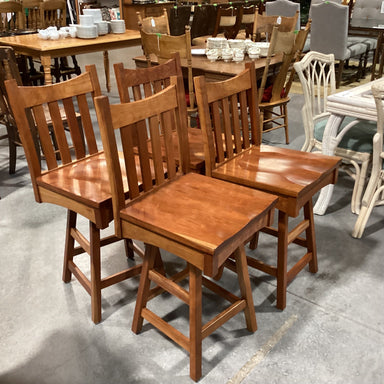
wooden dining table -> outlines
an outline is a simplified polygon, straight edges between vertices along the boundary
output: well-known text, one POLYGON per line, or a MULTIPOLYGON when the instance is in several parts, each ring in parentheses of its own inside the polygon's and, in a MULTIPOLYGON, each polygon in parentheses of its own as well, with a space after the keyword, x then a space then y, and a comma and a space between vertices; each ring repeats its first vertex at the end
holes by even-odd
MULTIPOLYGON (((192 66, 193 76, 197 76, 204 75, 208 81, 222 81, 240 74, 245 68, 245 63, 252 61, 247 55, 244 61, 238 62, 226 62, 222 60, 219 60, 212 62, 204 55, 192 55, 192 66)), ((266 58, 262 57, 254 60, 255 64, 256 74, 257 79, 261 79, 266 63, 266 58)), ((271 73, 277 70, 280 65, 281 65, 283 56, 282 54, 277 54, 271 58, 270 68, 271 73)), ((147 67, 146 57, 143 55, 132 58, 134 59, 137 68, 143 68, 147 67)), ((180 59, 184 77, 187 78, 187 72, 188 66, 187 59, 180 59)), ((158 60, 154 57, 150 59, 153 65, 158 64, 158 60)))
POLYGON ((94 52, 104 52, 104 64, 106 80, 106 86, 109 93, 110 89, 110 78, 108 50, 117 49, 139 45, 141 41, 139 30, 127 30, 123 33, 119 34, 108 34, 90 39, 72 38, 68 38, 56 40, 45 40, 40 38, 38 34, 34 34, 0 37, 0 45, 10 46, 14 49, 15 53, 40 59, 42 65, 44 70, 45 84, 52 84, 51 67, 51 59, 61 57, 94 52))

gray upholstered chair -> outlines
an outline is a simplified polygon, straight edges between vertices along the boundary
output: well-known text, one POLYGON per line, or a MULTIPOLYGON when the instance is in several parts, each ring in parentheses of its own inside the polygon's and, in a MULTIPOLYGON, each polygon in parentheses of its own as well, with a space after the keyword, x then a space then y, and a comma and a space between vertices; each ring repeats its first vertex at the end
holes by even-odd
POLYGON ((355 0, 351 17, 359 19, 371 19, 382 20, 384 23, 384 13, 381 13, 382 0, 355 0))
MULTIPOLYGON (((312 6, 318 4, 324 3, 325 0, 311 0, 311 3, 308 16, 310 18, 312 18, 312 6)), ((338 4, 342 4, 342 0, 329 0, 329 2, 332 2, 338 4)))
POLYGON ((348 44, 348 27, 349 17, 348 12, 349 10, 347 6, 328 1, 311 5, 311 13, 312 19, 310 43, 310 50, 326 54, 334 54, 335 60, 339 61, 339 66, 336 79, 336 88, 339 88, 341 81, 344 63, 351 58, 358 58, 359 62, 359 67, 357 75, 357 80, 361 76, 362 70, 362 63, 368 48, 366 44, 359 42, 348 44))
POLYGON ((298 12, 299 10, 299 15, 296 27, 296 30, 300 30, 300 4, 289 0, 273 0, 275 1, 270 1, 266 3, 266 15, 269 16, 269 15, 274 16, 285 16, 290 17, 295 16, 297 10, 298 12))

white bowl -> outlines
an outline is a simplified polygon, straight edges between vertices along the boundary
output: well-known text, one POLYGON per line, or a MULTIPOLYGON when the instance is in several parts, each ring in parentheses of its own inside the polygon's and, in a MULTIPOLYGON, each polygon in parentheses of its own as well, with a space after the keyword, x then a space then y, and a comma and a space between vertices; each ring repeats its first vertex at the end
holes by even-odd
POLYGON ((77 25, 76 28, 76 34, 78 38, 88 39, 95 38, 98 36, 97 26, 95 25, 87 26, 81 25, 77 25))
POLYGON ((79 15, 80 25, 85 26, 93 26, 94 22, 94 20, 92 16, 90 15, 79 15))
POLYGON ((257 42, 253 44, 255 45, 251 45, 254 47, 260 48, 260 56, 265 57, 269 54, 268 53, 270 43, 268 42, 257 42))

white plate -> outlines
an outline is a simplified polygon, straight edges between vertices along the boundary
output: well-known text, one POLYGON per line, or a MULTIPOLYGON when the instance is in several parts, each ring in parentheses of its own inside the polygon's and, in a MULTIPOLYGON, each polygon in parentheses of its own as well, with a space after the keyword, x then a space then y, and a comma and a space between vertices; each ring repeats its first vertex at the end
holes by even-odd
POLYGON ((192 56, 193 55, 205 55, 206 51, 205 53, 205 49, 191 49, 192 56))

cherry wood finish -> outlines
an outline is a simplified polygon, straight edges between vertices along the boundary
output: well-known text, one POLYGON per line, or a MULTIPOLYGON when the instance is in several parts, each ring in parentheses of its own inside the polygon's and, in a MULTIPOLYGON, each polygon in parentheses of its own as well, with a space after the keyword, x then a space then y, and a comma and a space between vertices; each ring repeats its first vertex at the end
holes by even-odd
POLYGON ((116 234, 125 238, 134 238, 145 242, 146 248, 132 327, 135 333, 141 332, 144 318, 190 353, 190 377, 196 381, 202 376, 202 340, 240 311, 244 311, 247 329, 253 333, 257 327, 244 249, 245 240, 269 222, 271 212, 276 202, 276 196, 193 173, 188 173, 189 162, 187 144, 186 112, 180 77, 171 78, 171 85, 153 96, 135 102, 109 105, 107 97, 96 98, 95 104, 107 160, 113 203, 116 234), (149 309, 147 304, 150 299, 164 290, 174 295, 189 306, 189 336, 185 335, 149 309), (240 287, 240 296, 235 296, 208 278, 215 276, 227 258, 232 255, 237 260, 236 271, 240 287), (202 324, 202 285, 230 301, 230 305, 206 324, 202 324), (186 261, 186 268, 171 278, 154 270, 155 259, 160 247, 186 261), (129 185, 130 201, 125 202, 122 173, 118 163, 116 132, 120 133, 129 185), (137 174, 133 165, 134 151, 133 134, 138 133, 138 147, 142 173, 137 174), (176 129, 182 156, 178 166, 172 144, 173 135, 176 129), (161 132, 166 144, 167 178, 164 178, 164 157, 161 153, 161 132), (149 176, 149 158, 153 159, 156 175, 154 183, 149 176), (152 155, 148 153, 147 138, 147 126, 150 132, 152 155), (178 283, 189 276, 189 289, 182 288, 178 283), (143 190, 137 188, 138 177, 143 177, 143 190), (157 286, 150 290, 151 281, 157 286))
MULTIPOLYGON (((169 86, 171 76, 180 76, 182 79, 182 72, 180 62, 180 58, 177 53, 175 57, 162 64, 142 69, 130 69, 124 68, 123 63, 114 64, 114 68, 116 80, 121 103, 130 102, 130 94, 135 101, 154 94, 169 86)), ((204 173, 204 152, 201 129, 188 127, 188 134, 190 157, 190 168, 195 172, 204 173)), ((180 160, 177 135, 175 131, 173 138, 173 143, 177 161, 180 160)), ((165 154, 165 143, 163 139, 162 153, 165 154)))
MULTIPOLYGON (((318 271, 312 204, 312 196, 327 184, 336 182, 339 158, 307 153, 299 151, 271 146, 261 145, 260 123, 254 65, 250 64, 244 72, 237 76, 224 82, 208 83, 203 76, 195 78, 195 86, 200 119, 204 140, 206 164, 206 175, 275 194, 280 197, 277 206, 279 211, 277 228, 267 227, 263 231, 278 237, 277 266, 267 265, 251 257, 247 258, 248 264, 277 278, 277 307, 283 310, 286 306, 286 286, 305 265, 309 264, 310 272, 314 273, 318 271), (287 272, 288 245, 292 242, 304 247, 306 254, 287 272), (304 210, 304 219, 290 230, 288 226, 288 217, 297 217, 302 209, 304 210), (306 235, 304 239, 301 235, 304 231, 306 235)), ((255 247, 256 241, 250 247, 255 247)))
POLYGON ((242 21, 243 10, 243 6, 232 6, 222 5, 218 7, 216 20, 215 27, 213 32, 212 37, 216 37, 218 34, 223 33, 225 38, 230 39, 235 39, 240 29, 242 21))
MULTIPOLYGON (((70 282, 72 273, 91 296, 92 320, 96 323, 101 322, 101 289, 140 273, 141 264, 111 276, 101 279, 101 263, 100 256, 101 246, 120 240, 115 235, 100 239, 100 230, 108 227, 109 223, 113 219, 112 204, 104 153, 97 145, 86 95, 96 96, 101 94, 95 66, 86 67, 87 72, 71 80, 53 85, 40 87, 28 87, 18 86, 15 79, 6 81, 6 87, 10 103, 16 122, 27 159, 36 201, 40 203, 50 203, 62 206, 68 209, 63 274, 63 282, 70 282), (75 262, 74 256, 85 252, 90 256, 91 276, 89 280, 75 262), (89 220, 89 240, 84 236, 76 226, 76 221, 78 213, 89 220), (44 105, 48 106, 58 150, 53 147, 47 120, 47 115, 44 111, 44 105), (35 146, 34 136, 39 136, 39 145, 44 155, 47 169, 42 169, 35 146), (60 104, 64 106, 69 132, 65 131, 60 110, 60 104), (76 113, 77 109, 81 117, 81 127, 78 121, 76 113), (75 240, 80 246, 75 248, 75 240), (32 135, 35 130, 38 134, 32 135)), ((133 251, 144 254, 127 239, 126 244, 128 257, 133 257, 133 251)), ((127 184, 123 190, 127 193, 127 184)))

